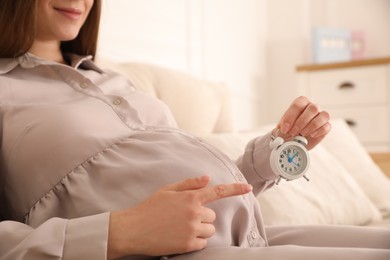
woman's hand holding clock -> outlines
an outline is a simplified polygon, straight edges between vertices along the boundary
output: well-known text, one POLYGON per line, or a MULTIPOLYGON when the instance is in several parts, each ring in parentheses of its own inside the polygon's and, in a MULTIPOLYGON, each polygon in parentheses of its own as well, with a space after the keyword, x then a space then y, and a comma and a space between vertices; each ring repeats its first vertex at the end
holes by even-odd
POLYGON ((277 125, 273 132, 274 136, 279 136, 286 140, 292 137, 299 135, 303 136, 307 139, 308 143, 306 147, 310 150, 320 143, 331 130, 331 125, 329 121, 330 117, 328 112, 320 110, 319 106, 311 102, 307 97, 302 96, 295 99, 288 108, 277 125))
POLYGON ((318 106, 311 102, 305 97, 302 96, 294 100, 285 113, 275 129, 273 131, 273 136, 269 146, 272 150, 270 156, 270 164, 272 169, 275 174, 279 175, 279 178, 276 182, 277 185, 281 179, 292 180, 302 177, 309 180, 305 175, 309 167, 310 161, 309 155, 307 151, 315 147, 329 132, 331 128, 329 121, 329 114, 325 111, 321 111, 318 106))

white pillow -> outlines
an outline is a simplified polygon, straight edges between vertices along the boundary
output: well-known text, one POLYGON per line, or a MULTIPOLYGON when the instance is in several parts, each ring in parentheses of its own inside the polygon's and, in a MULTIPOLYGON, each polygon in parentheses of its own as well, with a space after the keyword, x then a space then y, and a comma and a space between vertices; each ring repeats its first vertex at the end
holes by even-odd
POLYGON ((318 146, 310 152, 311 164, 307 174, 310 180, 309 182, 303 179, 287 182, 281 181, 279 185, 276 185, 259 196, 258 199, 262 208, 265 224, 270 225, 301 224, 330 224, 363 225, 375 221, 381 220, 381 214, 356 182, 339 162, 328 152, 322 146, 318 146))
MULTIPOLYGON (((382 217, 377 209, 341 164, 330 154, 322 147, 318 146, 311 152, 311 164, 308 176, 311 180, 309 183, 302 179, 290 182, 283 182, 260 195, 258 199, 261 205, 265 222, 268 225, 312 224, 341 224, 362 225, 374 221, 379 221, 382 217)), ((225 152, 230 158, 235 159, 242 154, 248 141, 258 135, 265 132, 260 131, 255 133, 237 134, 239 133, 225 134, 210 134, 200 136, 205 140, 219 149, 225 152)))
POLYGON ((332 130, 322 143, 323 146, 334 156, 338 158, 339 162, 343 165, 364 191, 371 200, 381 212, 383 217, 390 216, 390 180, 380 169, 371 158, 365 149, 344 120, 332 120, 332 130))
POLYGON ((116 63, 101 60, 100 64, 106 65, 118 72, 123 74, 133 83, 135 87, 159 99, 169 107, 177 123, 180 128, 196 134, 233 131, 233 122, 231 116, 231 109, 229 91, 228 87, 221 83, 205 81, 179 71, 150 64, 132 62, 116 63))

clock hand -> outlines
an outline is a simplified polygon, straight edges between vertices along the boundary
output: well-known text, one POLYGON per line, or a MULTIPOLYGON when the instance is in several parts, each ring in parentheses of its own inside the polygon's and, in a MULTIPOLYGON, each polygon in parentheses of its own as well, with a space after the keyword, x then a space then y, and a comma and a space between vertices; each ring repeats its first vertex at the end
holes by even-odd
POLYGON ((293 159, 300 153, 296 152, 293 156, 290 157, 290 154, 287 154, 288 160, 289 163, 293 162, 293 159))
POLYGON ((292 163, 296 166, 298 166, 298 165, 294 160, 294 158, 300 153, 296 152, 293 156, 290 157, 289 153, 287 156, 288 158, 288 162, 291 163, 292 163))
POLYGON ((291 158, 292 161, 299 153, 297 151, 291 158))

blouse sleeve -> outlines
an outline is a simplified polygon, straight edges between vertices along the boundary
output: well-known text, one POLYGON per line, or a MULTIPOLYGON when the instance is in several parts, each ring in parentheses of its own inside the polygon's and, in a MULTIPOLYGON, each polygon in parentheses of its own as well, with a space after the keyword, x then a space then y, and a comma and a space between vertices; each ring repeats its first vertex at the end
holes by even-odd
POLYGON ((237 159, 236 163, 238 167, 245 176, 248 181, 253 187, 253 191, 256 196, 260 193, 273 186, 278 176, 272 171, 269 160, 271 151, 269 147, 269 143, 271 139, 271 132, 263 136, 258 137, 250 141, 247 145, 245 149, 244 154, 237 159))
POLYGON ((22 259, 36 260, 57 259, 69 260, 78 259, 94 259, 98 260, 107 258, 108 224, 109 226, 109 212, 96 215, 68 220, 67 219, 53 218, 48 220, 35 229, 25 224, 14 221, 4 221, 0 222, 0 259, 11 259, 15 260, 22 259))

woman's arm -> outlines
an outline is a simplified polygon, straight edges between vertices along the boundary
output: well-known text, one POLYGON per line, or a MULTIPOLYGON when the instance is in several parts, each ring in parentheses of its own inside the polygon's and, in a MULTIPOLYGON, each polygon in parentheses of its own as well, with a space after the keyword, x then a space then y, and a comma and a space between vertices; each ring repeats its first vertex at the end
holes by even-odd
POLYGON ((73 260, 74 259, 106 259, 109 218, 109 213, 68 220, 67 219, 53 218, 48 220, 36 228, 14 221, 4 221, 0 222, 0 236, 1 240, 0 247, 0 259, 11 259, 15 260, 22 259, 36 260, 55 259, 73 260))
POLYGON ((236 160, 236 164, 247 180, 253 187, 253 192, 255 196, 267 189, 273 186, 274 182, 278 177, 272 170, 269 161, 271 150, 269 147, 269 143, 271 139, 271 132, 265 135, 254 139, 249 142, 246 147, 243 155, 236 160))
POLYGON ((290 105, 273 131, 273 132, 261 137, 259 137, 249 142, 244 153, 236 162, 237 165, 247 179, 254 187, 254 194, 257 195, 268 188, 272 186, 278 176, 273 173, 270 166, 269 159, 271 151, 269 145, 272 135, 277 135, 282 137, 286 140, 292 137, 299 135, 305 136, 308 141, 308 150, 312 149, 324 139, 331 129, 331 125, 329 122, 330 115, 325 111, 321 111, 318 105, 313 103, 305 97, 302 96, 295 99, 290 105))
POLYGON ((193 251, 206 247, 208 238, 214 235, 215 231, 213 224, 216 217, 214 211, 204 206, 213 201, 232 196, 242 195, 252 190, 250 185, 237 183, 207 187, 210 179, 208 176, 190 179, 164 187, 136 207, 110 213, 106 213, 68 220, 59 218, 51 218, 36 228, 14 221, 0 221, 0 259, 27 259, 31 260, 62 259, 66 260, 81 259, 111 259, 127 255, 168 255, 193 251))

